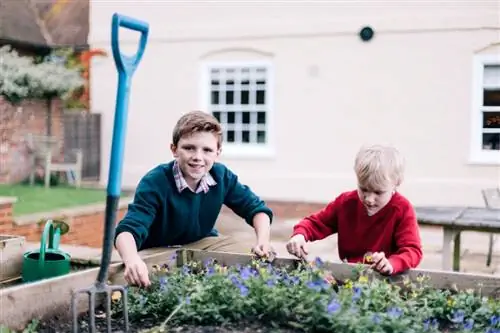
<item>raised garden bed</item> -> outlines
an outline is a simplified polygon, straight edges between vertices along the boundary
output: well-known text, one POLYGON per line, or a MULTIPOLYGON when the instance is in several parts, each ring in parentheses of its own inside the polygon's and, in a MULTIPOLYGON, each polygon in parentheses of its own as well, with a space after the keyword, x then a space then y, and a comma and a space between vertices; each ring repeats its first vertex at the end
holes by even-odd
MULTIPOLYGON (((318 260, 312 265, 303 265, 295 260, 277 259, 271 264, 264 262, 252 260, 251 256, 188 250, 182 251, 177 259, 178 269, 172 263, 171 252, 158 253, 145 259, 149 267, 154 265, 153 284, 149 289, 129 288, 129 315, 131 323, 131 332, 158 333, 169 332, 340 332, 467 332, 498 333, 500 329, 500 277, 449 272, 413 270, 398 277, 384 278, 360 266, 344 264, 324 264, 318 260)), ((36 332, 70 332, 72 322, 62 316, 44 318, 39 324, 36 332)), ((120 300, 115 298, 113 322, 115 332, 122 329, 120 300)), ((113 265, 110 272, 114 284, 123 281, 119 266, 113 265)), ((87 318, 83 315, 80 319, 80 332, 88 332, 87 318)), ((98 332, 105 331, 105 317, 98 315, 98 332)))

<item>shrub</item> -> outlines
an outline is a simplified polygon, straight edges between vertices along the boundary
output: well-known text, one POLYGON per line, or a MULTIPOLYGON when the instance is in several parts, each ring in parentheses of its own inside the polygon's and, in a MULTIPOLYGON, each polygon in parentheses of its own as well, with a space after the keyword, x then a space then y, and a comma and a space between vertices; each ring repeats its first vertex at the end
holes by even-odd
POLYGON ((21 101, 27 99, 36 99, 40 98, 44 99, 56 97, 65 98, 75 90, 83 86, 84 81, 81 77, 79 69, 69 69, 63 64, 53 60, 52 57, 47 57, 37 62, 33 57, 23 56, 9 46, 2 46, 0 49, 0 74, 0 95, 13 104, 19 103, 21 101))

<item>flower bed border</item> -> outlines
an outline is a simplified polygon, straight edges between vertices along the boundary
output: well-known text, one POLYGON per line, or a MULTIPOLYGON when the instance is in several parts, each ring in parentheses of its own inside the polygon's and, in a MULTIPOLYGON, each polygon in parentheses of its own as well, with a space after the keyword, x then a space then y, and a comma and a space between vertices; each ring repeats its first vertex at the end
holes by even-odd
MULTIPOLYGON (((89 286, 95 281, 99 267, 72 274, 0 290, 0 303, 4 310, 0 312, 0 322, 13 329, 22 329, 34 318, 40 319, 62 313, 70 314, 72 290, 89 286), (32 299, 42 299, 46 302, 33 302, 32 299), (49 292, 51 297, 46 297, 49 292)), ((429 270, 418 270, 414 269, 400 275, 387 278, 393 283, 401 284, 406 276, 413 280, 422 275, 430 277, 429 283, 436 289, 448 289, 461 290, 472 289, 477 290, 480 286, 482 295, 500 295, 500 276, 429 270)), ((141 257, 150 269, 155 265, 167 264, 181 266, 190 261, 204 261, 208 259, 214 259, 223 265, 231 266, 250 263, 253 257, 249 254, 170 248, 158 248, 140 252, 141 257), (177 253, 175 262, 172 255, 175 251, 177 253)), ((339 279, 351 278, 356 265, 344 263, 332 263, 326 262, 326 267, 339 279)), ((115 263, 110 266, 109 273, 109 280, 114 284, 124 284, 123 263, 115 263)), ((296 268, 300 260, 286 258, 276 258, 273 262, 274 266, 296 268)), ((78 302, 78 312, 84 312, 88 310, 88 300, 82 296, 78 302)), ((374 275, 383 279, 379 274, 374 275)))

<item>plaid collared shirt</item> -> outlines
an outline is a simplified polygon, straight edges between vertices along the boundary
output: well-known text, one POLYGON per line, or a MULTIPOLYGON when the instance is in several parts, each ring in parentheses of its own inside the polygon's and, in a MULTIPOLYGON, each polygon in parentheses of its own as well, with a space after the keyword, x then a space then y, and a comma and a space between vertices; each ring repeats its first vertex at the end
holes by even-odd
MULTIPOLYGON (((173 173, 177 188, 180 194, 185 188, 191 189, 183 176, 177 161, 175 161, 173 167, 173 173)), ((209 186, 213 186, 217 184, 213 177, 207 172, 202 178, 196 190, 194 193, 198 193, 202 192, 207 193, 209 190, 209 186)))

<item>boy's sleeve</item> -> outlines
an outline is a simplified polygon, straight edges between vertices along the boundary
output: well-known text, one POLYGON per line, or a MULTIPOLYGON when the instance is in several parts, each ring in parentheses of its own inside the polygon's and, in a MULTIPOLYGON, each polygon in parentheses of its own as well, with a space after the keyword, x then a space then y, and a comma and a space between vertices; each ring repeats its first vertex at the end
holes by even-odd
POLYGON ((230 208, 235 213, 246 221, 251 226, 253 226, 253 217, 258 213, 264 213, 268 215, 271 223, 273 219, 273 214, 270 208, 267 207, 264 201, 259 198, 248 186, 240 183, 237 176, 228 169, 226 169, 227 189, 224 200, 224 204, 230 208))
POLYGON ((402 218, 395 231, 394 238, 397 250, 395 254, 391 255, 388 259, 393 267, 393 274, 397 274, 412 268, 416 268, 421 262, 423 255, 420 233, 419 232, 419 228, 414 208, 410 206, 403 211, 402 218))
POLYGON ((127 212, 123 219, 119 223, 116 228, 115 237, 115 242, 118 235, 123 232, 129 232, 133 235, 138 250, 142 245, 148 236, 150 227, 153 222, 158 211, 163 197, 159 184, 161 180, 158 174, 152 172, 143 177, 139 183, 135 192, 133 202, 129 204, 127 212))
POLYGON ((337 213, 343 199, 341 195, 318 212, 312 214, 302 219, 299 223, 294 226, 292 237, 296 235, 301 234, 305 237, 306 241, 314 241, 323 239, 338 231, 337 224, 337 213))

